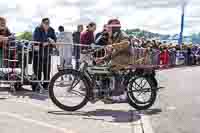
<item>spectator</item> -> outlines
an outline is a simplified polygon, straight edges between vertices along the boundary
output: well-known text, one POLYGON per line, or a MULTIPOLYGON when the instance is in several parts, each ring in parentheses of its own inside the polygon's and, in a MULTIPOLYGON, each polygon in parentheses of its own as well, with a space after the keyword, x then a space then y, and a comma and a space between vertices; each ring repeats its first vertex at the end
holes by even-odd
MULTIPOLYGON (((94 33, 96 29, 96 24, 93 22, 92 22, 88 24, 87 29, 86 31, 82 33, 80 38, 80 42, 82 45, 86 45, 87 46, 82 46, 81 51, 84 50, 88 49, 88 46, 94 43, 95 43, 94 37, 94 33)), ((89 59, 88 57, 83 54, 81 54, 81 61, 88 61, 89 59)))
POLYGON ((164 45, 162 49, 162 51, 160 55, 160 64, 164 66, 162 67, 168 67, 169 63, 169 52, 166 46, 164 45))
POLYGON ((92 22, 88 24, 87 29, 86 31, 81 34, 80 43, 82 44, 89 45, 93 43, 95 43, 94 34, 94 33, 96 29, 96 24, 93 22, 92 22))
POLYGON ((176 52, 175 45, 171 44, 170 43, 169 51, 170 65, 172 67, 174 67, 176 63, 176 52))
MULTIPOLYGON (((56 42, 57 39, 56 36, 54 29, 51 27, 50 26, 50 20, 47 18, 43 18, 40 26, 36 27, 36 28, 33 35, 33 40, 39 42, 40 42, 40 45, 36 44, 34 45, 39 47, 38 48, 34 48, 33 53, 34 51, 33 64, 33 69, 34 73, 37 78, 37 80, 41 80, 42 72, 43 72, 44 81, 45 80, 50 80, 51 64, 51 58, 50 53, 52 50, 52 46, 50 46, 49 42, 54 43, 52 42, 56 42)), ((48 89, 48 84, 46 81, 43 85, 44 89, 48 89)), ((33 86, 33 91, 37 91, 36 88, 38 86, 33 86)))
POLYGON ((57 42, 63 43, 65 44, 60 45, 59 48, 60 57, 61 65, 62 68, 68 68, 70 67, 71 69, 72 65, 72 44, 73 42, 72 37, 72 33, 70 32, 65 32, 64 28, 63 26, 59 26, 58 31, 59 29, 59 33, 57 37, 57 42))
POLYGON ((104 25, 103 28, 104 29, 100 32, 96 34, 95 39, 95 43, 98 45, 105 45, 104 42, 101 41, 102 36, 104 36, 107 32, 106 28, 107 30, 107 25, 104 25))
POLYGON ((63 26, 60 26, 59 25, 58 30, 60 33, 64 32, 64 27, 63 26))
POLYGON ((0 18, 0 66, 3 67, 3 48, 4 46, 3 45, 7 43, 8 38, 7 37, 11 36, 11 34, 9 30, 6 25, 6 21, 5 18, 1 17, 0 18))
POLYGON ((83 29, 83 25, 78 25, 77 30, 77 31, 73 33, 73 43, 75 44, 74 47, 73 54, 75 58, 75 69, 77 69, 78 70, 80 65, 80 61, 79 63, 80 57, 80 46, 79 46, 76 44, 80 44, 80 40, 81 32, 82 32, 84 28, 83 29))
MULTIPOLYGON (((95 38, 95 44, 99 46, 104 46, 108 44, 109 39, 109 35, 107 29, 107 25, 104 25, 103 30, 101 32, 97 33, 96 37, 95 38)), ((96 52, 94 56, 100 58, 98 57, 103 57, 105 54, 105 52, 102 48, 101 50, 98 50, 98 52, 96 52)))
POLYGON ((200 62, 200 47, 198 47, 195 53, 196 58, 196 62, 199 66, 200 62))

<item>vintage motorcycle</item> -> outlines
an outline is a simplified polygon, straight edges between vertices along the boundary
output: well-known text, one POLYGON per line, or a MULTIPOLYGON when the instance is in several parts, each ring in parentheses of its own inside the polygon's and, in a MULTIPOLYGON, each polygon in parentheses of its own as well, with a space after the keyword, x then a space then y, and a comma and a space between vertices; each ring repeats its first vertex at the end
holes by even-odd
POLYGON ((155 76, 155 72, 154 68, 149 69, 128 67, 118 72, 113 72, 110 68, 109 61, 103 65, 95 65, 94 60, 94 53, 96 49, 92 49, 85 52, 85 57, 87 57, 87 61, 82 62, 79 71, 71 68, 67 69, 61 68, 58 73, 54 75, 50 82, 49 87, 49 95, 53 103, 58 107, 66 111, 75 111, 80 109, 85 106, 88 102, 95 103, 102 100, 105 104, 126 103, 130 104, 132 107, 138 110, 144 110, 150 108, 154 103, 156 99, 158 87, 157 79, 156 81, 155 76), (120 96, 125 95, 125 100, 120 101, 118 100, 112 100, 112 102, 108 102, 108 98, 120 96), (92 61, 89 64, 88 60, 92 61))

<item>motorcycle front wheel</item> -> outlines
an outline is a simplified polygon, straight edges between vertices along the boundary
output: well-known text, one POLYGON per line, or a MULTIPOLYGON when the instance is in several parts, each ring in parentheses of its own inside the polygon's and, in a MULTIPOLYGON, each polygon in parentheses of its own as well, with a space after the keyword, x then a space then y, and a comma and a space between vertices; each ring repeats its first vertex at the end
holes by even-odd
POLYGON ((130 80, 129 84, 127 88, 127 95, 128 103, 134 108, 138 110, 145 110, 150 108, 155 102, 157 95, 157 91, 156 89, 157 87, 153 79, 146 77, 141 76, 137 76, 130 80))
POLYGON ((82 73, 76 70, 71 69, 67 69, 67 70, 60 71, 56 74, 53 77, 50 82, 49 87, 49 94, 50 98, 55 105, 61 109, 67 111, 75 111, 80 109, 86 105, 88 101, 89 93, 89 88, 87 84, 86 80, 82 74, 82 73))

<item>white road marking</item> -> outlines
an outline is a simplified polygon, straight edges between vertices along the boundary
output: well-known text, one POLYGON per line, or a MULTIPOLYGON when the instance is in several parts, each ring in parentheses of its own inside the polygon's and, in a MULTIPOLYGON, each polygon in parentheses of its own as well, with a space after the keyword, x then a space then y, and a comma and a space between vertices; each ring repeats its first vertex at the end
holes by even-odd
POLYGON ((151 125, 149 116, 143 115, 141 115, 141 118, 143 126, 143 133, 154 133, 153 129, 151 125))
POLYGON ((17 114, 6 112, 0 112, 0 115, 2 115, 14 118, 22 121, 34 124, 45 127, 54 129, 63 133, 75 133, 73 131, 67 130, 68 129, 58 127, 44 122, 31 119, 23 117, 23 116, 17 114))
POLYGON ((174 106, 170 106, 166 108, 168 109, 167 110, 173 111, 171 110, 176 110, 176 107, 174 106))

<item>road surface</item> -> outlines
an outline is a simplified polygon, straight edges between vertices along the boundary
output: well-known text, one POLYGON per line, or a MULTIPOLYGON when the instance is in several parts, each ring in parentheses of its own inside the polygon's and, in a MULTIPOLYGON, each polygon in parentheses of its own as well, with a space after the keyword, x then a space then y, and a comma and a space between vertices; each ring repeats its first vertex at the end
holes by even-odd
POLYGON ((200 99, 200 91, 199 87, 200 73, 200 67, 186 67, 182 68, 176 68, 162 71, 157 74, 161 86, 165 86, 165 89, 160 90, 158 98, 154 106, 150 110, 138 112, 126 104, 106 105, 100 102, 94 105, 89 104, 78 112, 71 113, 63 111, 54 106, 48 98, 48 95, 41 95, 30 92, 20 92, 15 95, 11 95, 5 90, 0 90, 0 133, 66 133, 120 133, 124 132, 129 133, 199 133, 200 131, 199 125, 200 121, 200 113, 199 109, 200 99))

